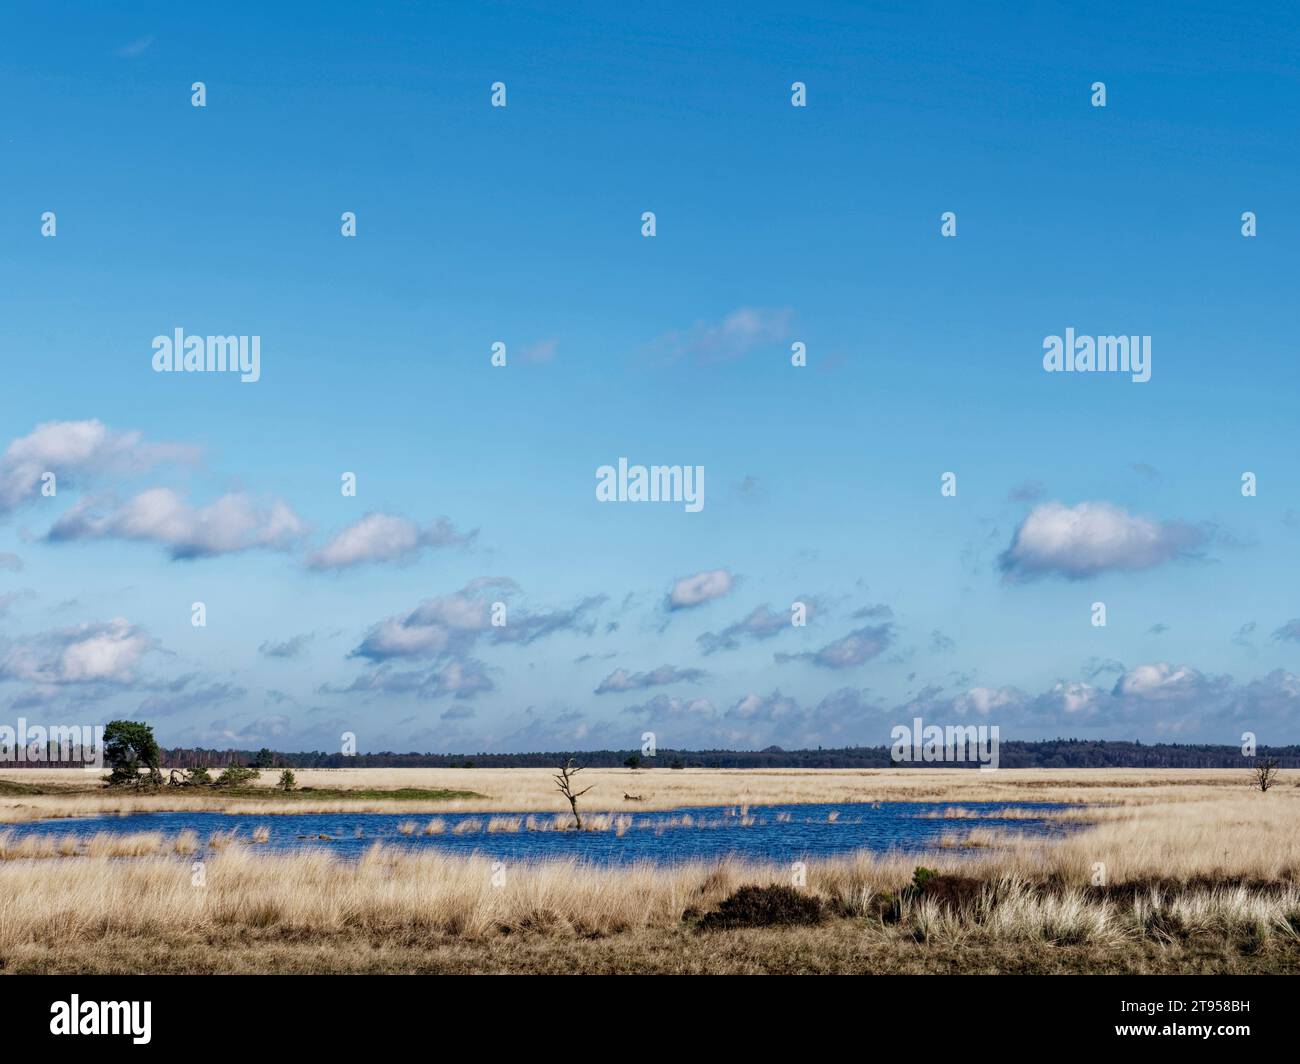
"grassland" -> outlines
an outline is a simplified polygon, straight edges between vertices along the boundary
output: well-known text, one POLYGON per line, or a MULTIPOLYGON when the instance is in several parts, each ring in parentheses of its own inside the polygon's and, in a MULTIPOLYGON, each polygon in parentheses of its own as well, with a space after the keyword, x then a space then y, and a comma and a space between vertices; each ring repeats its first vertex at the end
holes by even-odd
MULTIPOLYGON (((865 855, 810 864, 796 894, 815 907, 809 922, 788 924, 777 909, 756 920, 766 925, 711 930, 740 887, 793 884, 791 868, 724 861, 669 867, 602 868, 570 861, 510 865, 502 871, 486 859, 377 846, 358 862, 341 861, 324 847, 292 854, 264 853, 250 842, 143 833, 82 838, 68 831, 16 841, 0 833, 0 971, 15 972, 486 972, 1300 972, 1300 788, 1287 772, 1267 795, 1252 790, 1242 772, 1024 771, 757 772, 592 770, 589 777, 616 795, 645 792, 645 807, 912 799, 933 803, 930 814, 952 823, 951 844, 979 847, 910 858, 865 855), (1027 799, 1090 803, 1063 814, 1086 824, 1082 830, 1050 839, 992 831, 965 802, 1027 799), (203 858, 202 885, 195 885, 192 864, 203 858)), ((364 796, 342 802, 405 806, 407 799, 376 799, 371 792, 475 790, 479 796, 413 802, 421 808, 557 812, 556 800, 531 770, 348 771, 347 775, 300 773, 306 783, 364 796)), ((21 780, 43 793, 5 794, 5 802, 80 803, 96 796, 47 791, 61 782, 23 773, 21 780)), ((240 804, 267 814, 302 810, 301 801, 266 797, 180 799, 240 804)))
MULTIPOLYGON (((622 812, 708 806, 895 801, 1031 801, 1135 805, 1200 799, 1242 790, 1248 775, 1240 770, 1056 770, 882 769, 878 770, 588 769, 582 775, 583 786, 594 785, 581 807, 592 812, 622 812)), ((157 811, 209 810, 235 814, 268 815, 314 812, 381 812, 417 814, 443 812, 554 812, 562 810, 549 769, 297 769, 298 790, 287 795, 275 789, 276 771, 264 771, 259 785, 234 791, 209 788, 165 788, 155 793, 107 793, 95 775, 75 770, 0 770, 0 823, 54 817, 157 811)))

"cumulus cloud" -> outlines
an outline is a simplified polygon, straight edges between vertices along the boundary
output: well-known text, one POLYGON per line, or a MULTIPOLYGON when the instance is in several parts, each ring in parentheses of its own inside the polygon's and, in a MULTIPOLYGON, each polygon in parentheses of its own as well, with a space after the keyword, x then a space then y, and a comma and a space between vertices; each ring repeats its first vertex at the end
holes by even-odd
MULTIPOLYGON (((491 600, 484 587, 463 589, 453 594, 427 599, 405 614, 384 619, 373 626, 351 655, 379 662, 400 658, 417 659, 464 653, 491 624, 491 600)), ((502 594, 510 588, 502 586, 502 594)))
POLYGON ((1146 700, 1177 700, 1198 697, 1206 693, 1207 679, 1196 670, 1186 665, 1174 666, 1166 662, 1158 662, 1129 669, 1117 680, 1113 694, 1122 697, 1132 696, 1146 700))
POLYGON ((594 692, 595 694, 620 693, 655 686, 662 686, 682 682, 697 683, 708 675, 702 670, 691 668, 678 669, 674 666, 666 664, 652 670, 630 674, 626 669, 616 669, 603 679, 594 692))
POLYGON ((1285 730, 1282 734, 1294 734, 1295 721, 1300 714, 1300 678, 1284 669, 1277 669, 1264 676, 1228 691, 1225 700, 1215 716, 1239 727, 1245 725, 1255 730, 1271 727, 1285 730))
POLYGON ((860 628, 812 653, 790 654, 776 654, 777 662, 804 661, 825 668, 837 670, 859 666, 883 653, 893 643, 893 624, 885 623, 880 625, 860 628))
MULTIPOLYGON (((747 615, 718 632, 706 632, 697 637, 697 641, 705 655, 738 649, 744 640, 760 641, 770 639, 784 631, 793 629, 791 611, 772 610, 767 604, 759 605, 747 615)), ((799 600, 804 602, 806 607, 805 619, 811 619, 817 611, 817 605, 811 598, 805 597, 799 600)))
POLYGON ((718 711, 709 699, 703 697, 687 699, 660 693, 644 703, 626 707, 624 712, 630 714, 665 719, 688 717, 712 718, 718 711))
POLYGON ((308 567, 317 570, 338 570, 370 562, 409 562, 424 549, 467 544, 473 539, 476 533, 461 534, 445 516, 424 528, 405 518, 373 511, 343 530, 324 546, 310 555, 307 560, 308 567))
POLYGON ((98 420, 42 422, 29 435, 13 440, 0 457, 0 517, 39 496, 43 474, 55 473, 58 488, 79 487, 107 475, 137 475, 164 463, 192 463, 198 459, 199 449, 187 445, 146 443, 139 431, 114 432, 98 420))
POLYGON ((1055 501, 1034 507, 1014 533, 1010 547, 1000 556, 1000 566, 1007 580, 1025 580, 1054 575, 1077 581, 1108 571, 1147 569, 1177 558, 1189 556, 1206 539, 1202 531, 1182 522, 1160 522, 1132 514, 1107 502, 1085 502, 1071 507, 1055 501))
POLYGON ((604 596, 588 596, 572 608, 540 611, 512 608, 507 611, 504 625, 492 626, 492 604, 494 596, 507 597, 517 586, 507 578, 474 582, 458 592, 425 600, 406 614, 388 618, 373 626, 351 655, 378 662, 394 659, 434 658, 441 655, 462 656, 481 638, 488 634, 493 642, 528 645, 550 635, 568 631, 591 634, 595 627, 587 616, 606 600, 604 596))
POLYGON ((952 701, 952 710, 960 716, 987 717, 998 711, 1023 705, 1026 697, 1017 689, 1012 687, 992 688, 976 686, 955 697, 952 701))
POLYGON ((88 684, 93 683, 128 684, 136 680, 136 670, 142 658, 154 645, 154 641, 141 629, 120 618, 108 622, 83 624, 9 641, 0 647, 0 679, 48 685, 88 684))
POLYGON ((283 501, 273 500, 263 506, 242 493, 228 493, 207 506, 193 507, 169 488, 153 488, 141 492, 122 503, 112 502, 102 511, 94 500, 82 500, 58 519, 46 537, 51 542, 112 539, 157 543, 167 548, 174 560, 200 558, 240 552, 256 548, 288 550, 308 531, 305 524, 283 501))
MULTIPOLYGON (((975 686, 950 697, 932 689, 898 711, 906 716, 917 714, 941 724, 946 717, 973 718, 1042 734, 1072 735, 1080 730, 1104 733, 1105 738, 1126 738, 1137 732, 1161 735, 1181 735, 1195 730, 1223 742, 1221 729, 1227 720, 1248 707, 1260 715, 1260 727, 1266 714, 1275 719, 1300 713, 1300 684, 1292 691, 1284 673, 1275 674, 1270 681, 1239 685, 1227 676, 1209 676, 1189 665, 1158 661, 1128 668, 1114 663, 1119 676, 1110 688, 1079 679, 1060 679, 1035 696, 1014 687, 975 686)), ((1239 732, 1226 737, 1235 743, 1239 732)))
POLYGON ((670 610, 679 610, 697 607, 707 602, 725 595, 733 588, 734 576, 726 568, 702 571, 679 579, 673 584, 668 596, 668 606, 670 610))
POLYGON ((450 696, 459 699, 466 699, 494 689, 494 685, 487 673, 486 668, 482 662, 470 659, 465 661, 451 661, 435 671, 431 677, 428 692, 431 697, 450 696))

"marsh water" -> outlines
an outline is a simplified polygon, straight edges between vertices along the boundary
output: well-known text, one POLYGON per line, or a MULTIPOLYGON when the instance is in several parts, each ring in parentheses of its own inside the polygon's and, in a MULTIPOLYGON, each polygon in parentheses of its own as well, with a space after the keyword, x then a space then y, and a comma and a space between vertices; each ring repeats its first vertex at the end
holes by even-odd
POLYGON ((277 852, 317 847, 354 859, 377 843, 415 851, 437 850, 511 861, 576 856, 602 865, 644 861, 667 863, 732 856, 748 860, 782 862, 847 854, 858 850, 909 853, 935 849, 963 850, 965 837, 973 829, 1040 835, 1065 833, 1072 827, 1045 817, 1069 807, 1058 803, 963 802, 959 805, 901 802, 841 804, 698 807, 639 813, 587 814, 583 832, 562 829, 572 818, 552 814, 472 813, 404 814, 364 813, 319 813, 256 815, 201 812, 164 812, 48 820, 3 826, 12 836, 155 832, 171 837, 187 830, 197 833, 201 849, 218 832, 253 845, 254 831, 270 833, 256 847, 277 852))

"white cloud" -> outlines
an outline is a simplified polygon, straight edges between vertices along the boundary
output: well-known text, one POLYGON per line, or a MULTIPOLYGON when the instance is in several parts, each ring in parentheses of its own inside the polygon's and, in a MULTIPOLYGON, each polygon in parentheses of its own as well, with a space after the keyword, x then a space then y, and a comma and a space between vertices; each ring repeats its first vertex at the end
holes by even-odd
POLYGON ((1020 707, 1025 701, 1024 694, 1012 687, 993 688, 981 687, 973 687, 964 693, 955 697, 952 703, 953 711, 960 715, 972 714, 985 717, 996 711, 1020 707))
POLYGON ((474 590, 464 589, 454 594, 427 599, 405 615, 387 618, 372 627, 352 655, 376 661, 399 658, 430 658, 445 654, 460 654, 467 651, 479 634, 490 626, 490 600, 474 590))
POLYGON ((427 599, 406 614, 388 618, 374 625, 351 655, 377 662, 401 658, 432 658, 444 655, 463 657, 481 637, 489 633, 493 642, 529 645, 548 636, 568 631, 591 633, 594 624, 586 616, 605 601, 602 595, 585 598, 571 608, 532 612, 512 607, 503 616, 504 624, 495 627, 492 622, 493 599, 502 601, 518 588, 509 578, 482 578, 453 594, 427 599))
POLYGON ((38 497, 43 473, 54 472, 60 490, 107 475, 135 475, 166 462, 190 463, 198 459, 198 449, 187 445, 145 443, 139 431, 115 432, 98 420, 42 422, 29 435, 13 440, 0 457, 0 515, 38 497))
POLYGON ((45 684, 77 684, 99 682, 132 683, 141 657, 154 646, 153 640, 139 628, 120 618, 104 623, 90 623, 24 638, 8 644, 0 654, 0 679, 45 684))
POLYGON ((595 694, 620 693, 655 686, 660 686, 683 682, 698 682, 707 675, 702 670, 691 668, 679 669, 673 665, 665 664, 655 669, 637 673, 631 673, 624 669, 616 669, 603 679, 594 692, 595 694))
POLYGON ((1117 682, 1113 694, 1123 697, 1134 697, 1149 700, 1164 700, 1185 698, 1199 695, 1205 688, 1205 677, 1195 669, 1185 665, 1175 667, 1166 662, 1160 662, 1135 667, 1125 672, 1117 682))
POLYGON ((1202 532, 1182 522, 1160 522, 1130 514, 1118 506, 1104 502, 1085 502, 1071 507, 1055 501, 1034 507, 1017 528, 1011 544, 999 561, 1007 579, 1031 579, 1052 574, 1078 580, 1112 570, 1144 570, 1187 554, 1205 540, 1202 532))
POLYGON ((282 501, 276 499, 263 506, 242 493, 230 493, 203 507, 193 507, 169 488, 153 488, 141 492, 120 504, 113 503, 105 512, 98 512, 94 500, 81 500, 55 523, 46 537, 53 542, 92 539, 119 539, 157 543, 169 548, 174 559, 187 559, 233 553, 255 548, 288 549, 305 535, 308 526, 282 501))
POLYGON ((474 534, 460 534, 446 517, 423 529, 408 519, 380 512, 371 512, 345 529, 307 559, 308 567, 316 570, 341 569, 370 562, 386 562, 411 560, 421 549, 468 543, 474 534))
POLYGON ((734 579, 731 573, 725 569, 717 569, 700 572, 678 579, 674 584, 668 596, 669 608, 675 610, 695 607, 726 594, 733 588, 734 579))

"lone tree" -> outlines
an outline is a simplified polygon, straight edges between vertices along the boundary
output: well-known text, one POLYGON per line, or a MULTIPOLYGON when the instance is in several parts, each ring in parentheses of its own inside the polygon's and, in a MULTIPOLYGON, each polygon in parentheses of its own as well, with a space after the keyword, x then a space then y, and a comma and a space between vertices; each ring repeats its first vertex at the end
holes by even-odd
POLYGON ((296 785, 296 777, 292 770, 287 768, 281 773, 278 786, 285 792, 293 790, 296 785))
POLYGON ((639 768, 641 761, 640 756, 634 753, 624 760, 624 765, 627 767, 634 770, 639 768))
POLYGON ((1276 758, 1260 758, 1253 768, 1254 783, 1262 792, 1266 792, 1276 781, 1276 776, 1278 768, 1278 762, 1276 758))
POLYGON ((573 789, 573 779, 582 768, 575 766, 573 758, 569 758, 554 777, 558 788, 570 804, 575 820, 575 829, 580 830, 582 826, 577 807, 577 799, 592 789, 590 786, 576 793, 573 789))
POLYGON ((144 782, 154 786, 162 785, 162 776, 159 765, 161 755, 151 727, 140 722, 120 720, 114 720, 105 725, 103 737, 104 755, 110 769, 108 780, 110 785, 130 784, 138 787, 144 782), (140 773, 142 768, 147 770, 147 776, 142 780, 140 773))

